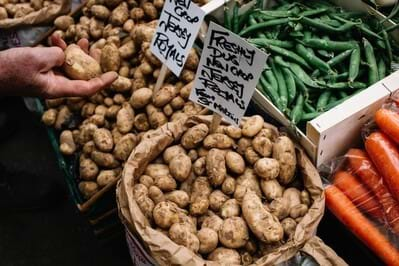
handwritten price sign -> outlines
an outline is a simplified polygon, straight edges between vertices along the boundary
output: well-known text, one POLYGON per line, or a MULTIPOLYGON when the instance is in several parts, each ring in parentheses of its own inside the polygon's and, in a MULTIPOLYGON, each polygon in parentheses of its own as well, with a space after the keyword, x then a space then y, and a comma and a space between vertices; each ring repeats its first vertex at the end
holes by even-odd
POLYGON ((166 0, 159 22, 156 32, 152 40, 151 47, 151 51, 178 77, 187 59, 187 55, 193 44, 205 15, 205 12, 200 8, 189 0, 166 0))
POLYGON ((190 95, 190 100, 200 104, 210 109, 219 114, 232 124, 239 125, 239 121, 244 115, 254 91, 263 68, 267 59, 267 55, 258 49, 252 46, 236 35, 215 23, 211 22, 210 26, 208 30, 194 85, 190 95))

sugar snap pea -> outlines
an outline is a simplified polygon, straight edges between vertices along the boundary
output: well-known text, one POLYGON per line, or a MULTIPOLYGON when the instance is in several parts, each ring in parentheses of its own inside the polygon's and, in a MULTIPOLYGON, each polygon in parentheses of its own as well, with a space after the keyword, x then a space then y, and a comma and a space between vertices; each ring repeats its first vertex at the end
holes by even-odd
POLYGON ((316 110, 319 111, 325 110, 324 109, 326 105, 327 105, 331 95, 331 91, 326 91, 321 94, 320 95, 317 102, 316 106, 316 110))
POLYGON ((301 92, 301 93, 305 98, 306 99, 310 98, 309 97, 309 91, 307 87, 305 85, 297 76, 293 75, 295 82, 297 90, 301 92))
POLYGON ((269 50, 282 56, 293 61, 306 68, 310 69, 310 67, 308 63, 301 57, 295 53, 288 50, 284 48, 279 47, 272 45, 265 45, 265 47, 269 50))
POLYGON ((363 89, 367 88, 367 84, 360 82, 354 81, 356 82, 343 82, 331 83, 327 83, 326 86, 329 89, 338 90, 342 90, 359 89, 363 89))
POLYGON ((325 31, 333 33, 341 33, 349 30, 355 26, 359 24, 360 23, 350 22, 346 23, 339 27, 333 27, 324 23, 321 21, 315 19, 311 19, 307 17, 302 17, 301 20, 301 22, 309 26, 325 31))
POLYGON ((356 45, 356 43, 350 42, 334 41, 322 39, 312 38, 310 39, 302 39, 301 42, 302 43, 306 46, 313 48, 321 49, 329 51, 344 51, 354 49, 356 45))
POLYGON ((267 47, 267 45, 271 45, 276 46, 281 48, 285 48, 289 49, 294 47, 294 43, 291 41, 283 41, 274 39, 262 38, 252 38, 254 39, 250 39, 247 41, 259 47, 267 47))
POLYGON ((386 65, 383 58, 380 58, 378 61, 378 70, 379 76, 381 79, 385 77, 386 76, 387 68, 386 70, 386 65))
MULTIPOLYGON (((381 32, 382 36, 383 36, 386 48, 386 50, 388 58, 388 62, 387 64, 389 69, 391 68, 391 64, 393 60, 392 48, 391 45, 389 37, 386 31, 384 30, 382 31, 381 32)), ((381 78, 383 78, 382 76, 381 78)))
POLYGON ((228 12, 229 10, 227 6, 224 6, 224 27, 229 30, 233 29, 231 27, 231 22, 229 12, 228 12))
POLYGON ((278 93, 272 88, 271 87, 263 76, 260 77, 260 82, 261 86, 263 89, 263 93, 268 95, 273 103, 279 110, 283 111, 284 109, 281 103, 278 93))
POLYGON ((299 94, 296 100, 295 106, 294 107, 290 115, 291 117, 291 122, 296 125, 301 119, 301 118, 303 114, 304 102, 304 98, 302 94, 299 94))
POLYGON ((286 87, 287 87, 288 97, 288 105, 291 105, 293 102, 297 94, 297 92, 295 80, 291 71, 287 68, 282 68, 282 73, 284 74, 286 87))
POLYGON ((264 78, 266 79, 273 89, 277 92, 278 90, 278 83, 276 78, 272 70, 270 69, 266 69, 263 73, 264 78))
POLYGON ((285 24, 289 22, 289 19, 287 18, 280 18, 282 19, 277 19, 264 22, 249 26, 241 31, 240 31, 238 35, 243 36, 245 36, 255 31, 269 27, 276 26, 276 25, 285 24))
POLYGON ((358 77, 359 73, 361 57, 361 51, 359 45, 358 47, 358 44, 356 48, 352 50, 350 61, 349 72, 349 82, 354 82, 357 77, 358 77))
POLYGON ((286 108, 287 110, 288 100, 288 92, 286 83, 282 72, 280 67, 276 65, 273 64, 272 67, 275 74, 276 78, 278 82, 278 90, 281 106, 282 104, 282 111, 285 112, 286 108))
POLYGON ((305 100, 304 105, 304 111, 307 112, 316 112, 316 110, 309 102, 305 100))
POLYGON ((286 63, 290 66, 290 69, 294 75, 298 77, 302 82, 308 86, 315 88, 321 88, 323 87, 323 83, 321 82, 317 82, 314 80, 297 64, 289 62, 286 63))
POLYGON ((238 33, 239 27, 239 19, 238 14, 239 6, 236 0, 234 3, 232 19, 232 30, 234 33, 238 33))

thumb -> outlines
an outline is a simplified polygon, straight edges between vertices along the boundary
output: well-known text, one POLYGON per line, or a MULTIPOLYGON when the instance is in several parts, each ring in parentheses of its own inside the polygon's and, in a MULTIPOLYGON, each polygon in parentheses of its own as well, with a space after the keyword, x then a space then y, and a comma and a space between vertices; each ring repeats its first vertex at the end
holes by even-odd
POLYGON ((38 58, 40 71, 41 73, 46 72, 47 72, 53 68, 56 67, 62 66, 65 60, 65 55, 62 49, 54 46, 55 47, 41 47, 35 48, 36 58, 38 58))

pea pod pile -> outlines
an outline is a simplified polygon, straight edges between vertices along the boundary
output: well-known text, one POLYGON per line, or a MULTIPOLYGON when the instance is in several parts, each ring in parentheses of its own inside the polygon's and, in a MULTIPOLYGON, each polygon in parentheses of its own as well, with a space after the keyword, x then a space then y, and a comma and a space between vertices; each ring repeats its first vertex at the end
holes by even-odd
POLYGON ((355 12, 346 11, 325 1, 278 1, 277 5, 271 10, 262 10, 256 7, 238 16, 236 3, 233 12, 225 12, 225 26, 258 47, 271 54, 259 81, 258 88, 274 105, 288 116, 294 124, 300 124, 310 120, 341 103, 356 93, 368 87, 386 76, 390 72, 393 55, 392 50, 397 51, 396 45, 392 43, 385 31, 380 29, 380 23, 374 18, 355 12))

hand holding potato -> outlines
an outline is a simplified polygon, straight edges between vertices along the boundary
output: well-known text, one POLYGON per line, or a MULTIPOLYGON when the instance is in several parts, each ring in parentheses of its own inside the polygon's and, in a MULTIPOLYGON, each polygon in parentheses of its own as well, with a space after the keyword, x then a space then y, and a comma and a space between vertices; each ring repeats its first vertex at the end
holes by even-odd
MULTIPOLYGON (((0 94, 7 95, 40 96, 46 98, 52 98, 66 96, 85 96, 93 94, 97 91, 108 86, 117 78, 117 74, 112 72, 106 73, 98 77, 93 78, 87 81, 79 80, 71 80, 56 72, 54 68, 61 67, 65 62, 66 58, 63 49, 66 49, 66 45, 56 34, 53 38, 54 47, 15 48, 0 52, 0 87, 0 94)), ((79 42, 79 46, 84 47, 83 50, 87 50, 88 44, 86 39, 79 42)))

